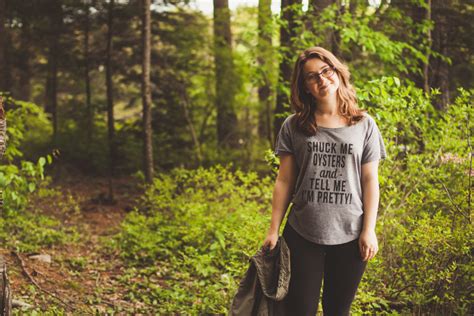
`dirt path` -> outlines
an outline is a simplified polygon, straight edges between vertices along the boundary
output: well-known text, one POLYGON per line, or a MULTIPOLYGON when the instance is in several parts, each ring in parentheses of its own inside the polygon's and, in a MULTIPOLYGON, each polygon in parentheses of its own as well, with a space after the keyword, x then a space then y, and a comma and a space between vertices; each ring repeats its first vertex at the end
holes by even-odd
POLYGON ((59 220, 64 229, 70 228, 73 241, 63 245, 41 250, 40 254, 51 255, 51 263, 46 263, 30 258, 31 253, 17 254, 1 251, 7 260, 14 299, 33 305, 34 309, 54 312, 63 310, 70 314, 87 314, 121 312, 135 309, 140 304, 127 299, 127 294, 120 284, 120 278, 123 274, 124 265, 118 253, 106 246, 120 229, 120 224, 128 211, 132 210, 134 201, 140 194, 133 178, 116 179, 115 192, 116 204, 108 205, 104 202, 107 190, 107 179, 81 178, 74 177, 74 181, 64 181, 53 186, 54 192, 46 192, 43 197, 33 199, 31 211, 47 215, 59 220), (27 271, 31 278, 27 276, 23 270, 27 271), (23 260, 24 269, 20 266, 23 260))

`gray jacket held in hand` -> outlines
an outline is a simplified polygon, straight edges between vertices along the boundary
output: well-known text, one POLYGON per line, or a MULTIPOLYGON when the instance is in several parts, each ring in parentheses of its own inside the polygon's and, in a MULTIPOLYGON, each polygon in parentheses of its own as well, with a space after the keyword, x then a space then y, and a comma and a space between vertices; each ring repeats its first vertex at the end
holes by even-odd
POLYGON ((268 251, 263 247, 251 258, 249 267, 243 279, 240 283, 239 287, 230 307, 229 315, 235 316, 240 315, 244 316, 255 315, 261 316, 280 315, 286 315, 283 298, 284 299, 288 291, 291 273, 290 266, 290 251, 283 237, 280 236, 276 246, 272 250, 268 251))

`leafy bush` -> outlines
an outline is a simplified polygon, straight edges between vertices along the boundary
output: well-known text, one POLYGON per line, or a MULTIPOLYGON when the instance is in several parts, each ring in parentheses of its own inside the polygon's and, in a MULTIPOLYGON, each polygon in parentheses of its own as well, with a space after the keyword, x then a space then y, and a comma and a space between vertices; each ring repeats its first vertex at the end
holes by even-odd
POLYGON ((7 149, 5 155, 6 164, 0 165, 0 189, 3 194, 4 203, 0 218, 0 245, 22 251, 32 251, 42 246, 51 246, 66 240, 67 235, 61 228, 60 222, 39 214, 33 214, 27 211, 30 196, 36 192, 41 185, 45 184, 44 167, 52 162, 52 156, 41 157, 35 162, 23 159, 24 154, 22 147, 29 136, 31 127, 37 128, 33 134, 48 130, 48 121, 43 110, 35 104, 9 99, 7 111, 7 149))
POLYGON ((472 106, 472 92, 460 89, 458 99, 444 111, 434 110, 430 98, 436 97, 437 91, 428 95, 408 84, 401 84, 397 78, 383 78, 372 82, 358 92, 362 102, 376 118, 384 136, 388 152, 388 160, 381 164, 380 173, 381 197, 377 228, 380 245, 380 252, 365 274, 359 292, 361 296, 355 305, 355 310, 396 310, 409 312, 466 314, 471 299, 469 292, 469 264, 471 257, 473 231, 470 222, 471 201, 469 183, 473 173, 470 154, 472 147, 469 139, 473 126, 469 119, 474 113, 472 106))
POLYGON ((271 178, 259 179, 255 173, 231 172, 228 167, 216 166, 208 169, 187 170, 182 168, 174 169, 171 173, 158 176, 152 186, 148 188, 136 211, 128 215, 123 225, 123 230, 116 242, 116 246, 120 248, 124 257, 139 270, 123 280, 127 282, 138 273, 149 280, 133 287, 133 296, 145 297, 152 302, 156 299, 158 312, 225 313, 229 301, 237 285, 236 281, 241 277, 248 264, 247 260, 263 240, 268 224, 268 207, 271 203, 271 178), (156 274, 160 276, 161 282, 151 282, 156 274))
POLYGON ((10 163, 17 162, 21 159, 33 157, 33 152, 37 152, 37 148, 43 147, 51 141, 52 128, 47 116, 42 108, 33 103, 29 102, 20 101, 8 98, 6 104, 7 136, 7 142, 6 151, 3 159, 10 163))

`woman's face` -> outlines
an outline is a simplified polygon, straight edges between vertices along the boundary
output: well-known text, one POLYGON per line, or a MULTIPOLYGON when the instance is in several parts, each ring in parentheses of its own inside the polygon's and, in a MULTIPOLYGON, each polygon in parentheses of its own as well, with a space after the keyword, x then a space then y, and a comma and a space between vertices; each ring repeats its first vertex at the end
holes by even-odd
POLYGON ((314 96, 316 100, 322 100, 327 98, 336 93, 336 92, 339 87, 340 83, 339 78, 335 70, 329 65, 320 59, 318 58, 313 58, 308 60, 305 64, 303 68, 303 73, 306 92, 310 93, 314 96))

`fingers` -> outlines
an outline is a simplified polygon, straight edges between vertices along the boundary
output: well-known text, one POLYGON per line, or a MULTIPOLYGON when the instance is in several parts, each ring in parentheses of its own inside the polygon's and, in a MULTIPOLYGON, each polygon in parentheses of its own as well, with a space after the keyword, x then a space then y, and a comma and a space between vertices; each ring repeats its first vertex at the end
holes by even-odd
POLYGON ((368 261, 369 255, 370 257, 369 248, 367 246, 363 246, 362 251, 362 257, 363 261, 368 261))
POLYGON ((373 259, 378 251, 379 250, 375 247, 372 247, 364 245, 362 245, 361 247, 360 245, 360 250, 361 256, 363 261, 367 261, 373 259))
POLYGON ((276 243, 270 243, 268 244, 269 250, 273 250, 276 246, 276 243))
POLYGON ((272 251, 275 247, 276 246, 271 246, 271 244, 268 244, 264 246, 263 245, 262 249, 264 253, 268 253, 272 251))
POLYGON ((268 250, 273 250, 275 248, 276 244, 269 240, 267 240, 263 243, 262 247, 268 250))

